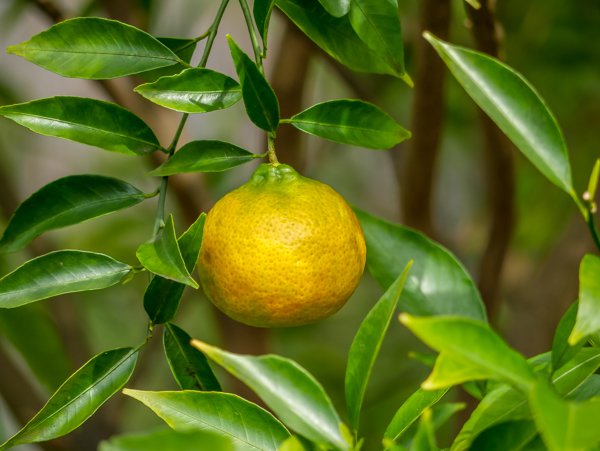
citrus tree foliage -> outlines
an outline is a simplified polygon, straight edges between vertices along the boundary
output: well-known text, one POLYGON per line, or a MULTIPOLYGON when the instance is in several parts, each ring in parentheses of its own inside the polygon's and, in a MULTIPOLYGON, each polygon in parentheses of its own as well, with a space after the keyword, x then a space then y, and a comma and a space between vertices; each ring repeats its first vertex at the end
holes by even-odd
MULTIPOLYGON (((413 83, 405 68, 402 29, 396 0, 255 0, 252 8, 243 0, 238 5, 222 0, 210 28, 200 38, 158 38, 121 21, 84 17, 64 21, 6 50, 63 77, 102 80, 138 74, 147 81, 133 90, 155 105, 184 113, 169 147, 162 146, 149 126, 132 112, 114 103, 65 95, 0 107, 0 115, 38 133, 136 157, 155 152, 165 153, 168 159, 149 173, 158 187, 148 194, 123 180, 91 174, 75 174, 44 185, 16 209, 0 240, 0 253, 16 252, 47 231, 84 222, 159 197, 153 234, 137 245, 137 265, 125 264, 105 254, 69 249, 49 253, 29 261, 0 278, 0 309, 10 309, 78 291, 106 289, 144 273, 152 275, 142 298, 150 329, 164 323, 164 351, 179 391, 122 390, 135 372, 138 355, 152 337, 137 345, 101 352, 67 378, 32 368, 42 384, 55 390, 44 406, 0 449, 58 438, 78 428, 107 400, 121 392, 145 405, 172 429, 111 438, 101 444, 100 450, 163 449, 359 450, 362 444, 360 424, 364 395, 387 328, 404 326, 437 353, 430 374, 389 420, 381 443, 384 449, 436 450, 436 429, 464 406, 443 400, 452 386, 462 386, 480 400, 449 449, 549 449, 555 451, 595 449, 600 445, 600 384, 596 373, 600 365, 600 257, 590 254, 581 259, 579 299, 559 324, 551 351, 527 360, 514 350, 489 326, 479 292, 465 268, 448 250, 418 232, 356 210, 367 240, 367 269, 386 291, 361 323, 348 353, 345 382, 346 406, 342 413, 316 379, 296 362, 276 355, 254 356, 237 355, 193 338, 173 322, 184 289, 199 289, 193 275, 202 240, 205 213, 180 236, 173 216, 164 212, 168 176, 181 173, 226 171, 253 160, 274 156, 273 141, 280 127, 291 127, 331 141, 372 149, 388 149, 409 138, 412 134, 378 106, 359 99, 337 99, 320 102, 289 117, 281 117, 279 102, 263 71, 262 60, 267 54, 269 22, 273 9, 278 9, 328 55, 354 71, 384 74, 401 79, 409 89, 413 83), (239 103, 243 102, 249 120, 267 134, 269 148, 252 151, 218 140, 194 141, 179 147, 179 137, 189 114, 206 114, 239 103), (253 50, 249 56, 236 42, 239 37, 218 32, 225 9, 240 7, 247 23, 253 50), (242 381, 261 398, 270 411, 235 395, 222 392, 209 360, 242 381), (205 67, 215 39, 227 40, 238 80, 205 67), (191 56, 205 39, 199 66, 190 66, 191 56)), ((594 167, 586 194, 581 197, 573 186, 568 149, 556 120, 534 88, 512 68, 482 53, 452 45, 426 32, 426 38, 467 93, 542 174, 574 200, 600 249, 593 213, 599 166, 594 167)))

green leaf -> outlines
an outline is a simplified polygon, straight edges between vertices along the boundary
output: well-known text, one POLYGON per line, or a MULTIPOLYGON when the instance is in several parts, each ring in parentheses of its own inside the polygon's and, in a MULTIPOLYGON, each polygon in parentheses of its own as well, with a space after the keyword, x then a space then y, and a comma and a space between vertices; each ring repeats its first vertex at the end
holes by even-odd
POLYGON ((579 305, 577 313, 577 317, 575 325, 568 340, 570 345, 574 345, 586 336, 600 332, 600 257, 590 254, 586 254, 581 263, 579 273, 579 305))
POLYGON ((172 51, 181 61, 177 64, 141 73, 140 77, 148 82, 153 82, 162 77, 174 75, 180 73, 187 68, 196 49, 198 40, 194 39, 163 37, 157 37, 156 39, 172 51))
POLYGON ((335 17, 341 17, 345 15, 349 12, 351 5, 351 0, 319 0, 319 2, 327 12, 331 15, 335 17))
POLYGON ((260 35, 263 42, 263 47, 266 52, 267 45, 267 41, 269 25, 273 6, 274 6, 275 0, 255 0, 253 6, 253 14, 256 25, 260 35))
POLYGON ((174 227, 173 216, 169 215, 166 223, 162 229, 154 239, 139 246, 136 252, 136 255, 142 265, 151 272, 163 277, 192 287, 193 288, 198 288, 198 284, 191 276, 187 269, 178 245, 174 227))
POLYGON ((410 137, 411 133, 402 127, 389 115, 374 105, 360 100, 341 99, 319 103, 297 114, 287 121, 295 127, 307 133, 322 137, 332 141, 375 149, 388 149, 410 137))
POLYGON ((521 451, 527 449, 527 445, 537 436, 537 430, 535 424, 530 420, 520 420, 518 421, 508 421, 495 425, 481 433, 473 442, 472 449, 476 450, 497 451, 521 451))
POLYGON ((63 436, 78 427, 85 421, 105 402, 126 384, 133 372, 137 357, 137 351, 131 348, 121 348, 102 353, 94 357, 70 377, 53 395, 42 409, 16 434, 0 447, 0 450, 19 444, 40 442, 63 436))
POLYGON ((479 365, 475 363, 462 361, 458 361, 451 357, 449 353, 441 352, 436 360, 433 370, 423 385, 424 388, 428 388, 435 389, 441 387, 448 387, 472 381, 486 380, 495 378, 495 373, 488 368, 479 365))
POLYGON ((175 75, 163 77, 152 83, 143 84, 136 87, 134 91, 156 104, 177 111, 189 113, 203 113, 226 108, 238 102, 242 96, 241 87, 235 80, 223 74, 204 68, 192 68, 175 75))
POLYGON ((280 422, 267 411, 252 403, 232 394, 216 392, 172 391, 155 392, 125 389, 124 393, 141 402, 151 409, 171 427, 177 431, 202 430, 207 430, 232 439, 236 450, 277 450, 279 444, 291 435, 280 422))
POLYGON ((555 371, 552 378, 556 391, 563 396, 569 396, 593 374, 600 368, 600 348, 589 347, 580 349, 576 355, 559 369, 555 371))
POLYGON ((600 177, 600 159, 597 159, 594 165, 589 178, 588 185, 585 196, 587 195, 592 202, 595 198, 598 185, 600 177))
POLYGON ((571 346, 568 342, 568 338, 572 331, 575 324, 578 307, 578 302, 575 302, 570 306, 561 319, 554 334, 552 345, 552 365, 554 369, 558 369, 575 355, 584 344, 584 341, 579 341, 575 346, 571 346))
POLYGON ((20 56, 41 67, 66 77, 93 79, 109 79, 138 73, 176 64, 181 61, 171 50, 147 33, 132 26, 113 20, 101 18, 75 18, 61 22, 34 36, 30 40, 17 45, 8 47, 7 52, 20 56))
POLYGON ((577 196, 572 185, 570 162, 563 136, 556 120, 537 92, 522 76, 506 65, 497 60, 482 53, 449 44, 438 39, 426 31, 424 36, 439 54, 455 77, 480 108, 490 117, 515 145, 550 181, 577 200, 577 196))
POLYGON ((355 210, 365 235, 367 246, 367 265, 370 272, 383 288, 389 287, 396 277, 396 268, 404 267, 412 258, 415 263, 408 278, 400 304, 400 309, 411 314, 422 316, 433 315, 449 315, 464 316, 482 320, 486 319, 485 309, 477 288, 465 269, 449 251, 421 234, 405 227, 388 222, 359 210, 355 210))
POLYGON ((41 303, 36 303, 16 309, 0 309, 0 334, 4 335, 25 361, 35 376, 49 392, 55 391, 70 374, 72 370, 72 366, 67 354, 66 348, 58 331, 58 327, 55 320, 48 311, 47 306, 41 303))
POLYGON ((306 451, 306 449, 302 444, 302 443, 299 438, 295 436, 292 436, 288 438, 279 446, 278 451, 306 451))
POLYGON ((242 93, 247 114, 251 121, 260 128, 270 132, 275 131, 279 123, 280 116, 278 100, 272 88, 255 63, 240 48, 228 34, 227 38, 235 68, 239 78, 242 89, 242 93))
POLYGON ((133 434, 129 434, 113 437, 108 441, 104 441, 100 443, 98 451, 169 451, 202 450, 200 449, 215 451, 235 451, 234 441, 226 436, 203 430, 177 431, 168 429, 153 431, 149 433, 133 434))
POLYGON ((334 17, 327 12, 317 0, 276 0, 276 5, 299 29, 329 55, 352 70, 361 72, 387 74, 397 76, 396 72, 379 53, 368 47, 360 38, 350 24, 349 15, 339 18, 334 17))
POLYGON ((367 315, 355 336, 349 351, 345 377, 345 391, 348 415, 351 427, 357 432, 358 428, 360 413, 366 389, 372 370, 391 320, 394 314, 408 274, 413 263, 412 260, 367 315))
POLYGON ((0 241, 0 252, 13 252, 23 248, 36 237, 47 231, 75 224, 122 209, 135 205, 146 199, 146 195, 128 183, 114 178, 95 175, 76 175, 62 178, 43 187, 32 195, 19 206, 11 218, 5 231, 0 241))
POLYGON ((211 368, 205 355, 190 344, 192 338, 182 329, 171 323, 167 323, 164 328, 163 341, 166 356, 172 373, 181 390, 221 391, 221 387, 211 368))
POLYGON ((30 102, 0 107, 0 114, 37 133, 47 136, 57 137, 98 147, 106 150, 133 155, 143 155, 162 149, 156 137, 150 128, 138 117, 119 105, 94 99, 61 96, 36 100, 30 102))
POLYGON ((436 403, 447 393, 448 389, 428 391, 419 388, 402 404, 387 427, 384 433, 384 440, 397 441, 422 414, 427 409, 431 407, 436 403))
POLYGON ((36 301, 67 293, 103 289, 119 283, 130 271, 131 267, 103 254, 72 250, 64 250, 49 253, 33 259, 25 263, 9 274, 0 279, 0 308, 15 308, 36 301))
POLYGON ((179 150, 169 159, 159 167, 150 172, 150 175, 157 176, 164 176, 189 172, 221 172, 264 156, 258 155, 226 142, 211 140, 204 140, 202 141, 193 141, 185 145, 179 150))
POLYGON ((349 448, 340 431, 340 419, 324 389, 306 370, 293 361, 276 355, 256 356, 247 356, 233 354, 194 339, 192 345, 200 350, 209 358, 249 386, 287 426, 315 443, 344 450, 349 448))
POLYGON ((411 444, 411 451, 439 451, 440 449, 436 443, 435 433, 433 425, 432 412, 430 409, 426 409, 421 416, 420 415, 418 426, 414 437, 411 444))
MULTIPOLYGON (((185 285, 164 278, 159 276, 154 276, 144 295, 144 307, 149 317, 154 324, 161 324, 171 320, 174 316, 178 308, 185 286, 185 285)), ((203 231, 206 214, 202 212, 195 222, 179 238, 177 242, 184 262, 187 270, 191 273, 194 271, 198 258, 203 236, 203 231)))
POLYGON ((581 401, 597 397, 600 397, 600 375, 596 374, 593 374, 574 390, 569 394, 568 399, 576 401, 581 401))
POLYGON ((378 54, 394 72, 397 77, 402 79, 412 88, 413 82, 406 73, 404 65, 404 50, 400 19, 398 13, 398 5, 397 0, 352 0, 349 15, 350 23, 357 34, 369 48, 378 54))
MULTIPOLYGON (((497 379, 505 381, 521 389, 528 390, 534 382, 534 373, 526 360, 518 353, 509 347, 486 323, 468 318, 454 317, 414 317, 403 313, 400 318, 401 322, 429 346, 455 361, 476 369, 474 375, 476 379, 481 370, 497 379)), ((427 389, 435 389, 442 388, 442 381, 438 380, 435 386, 425 381, 423 387, 427 389)))
POLYGON ((534 418, 544 440, 550 451, 573 451, 589 449, 600 443, 600 428, 598 428, 598 418, 600 418, 600 397, 582 402, 571 402, 562 400, 544 381, 540 381, 532 390, 529 399, 534 418))

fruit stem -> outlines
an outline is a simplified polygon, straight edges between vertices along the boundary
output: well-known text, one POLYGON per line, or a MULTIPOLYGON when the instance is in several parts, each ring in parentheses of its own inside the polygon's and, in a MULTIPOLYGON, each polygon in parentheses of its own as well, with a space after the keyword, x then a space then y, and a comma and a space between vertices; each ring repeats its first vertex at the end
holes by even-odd
POLYGON ((278 166, 280 164, 277 158, 275 150, 275 132, 269 132, 267 136, 268 150, 267 154, 269 161, 270 164, 274 166, 278 166))

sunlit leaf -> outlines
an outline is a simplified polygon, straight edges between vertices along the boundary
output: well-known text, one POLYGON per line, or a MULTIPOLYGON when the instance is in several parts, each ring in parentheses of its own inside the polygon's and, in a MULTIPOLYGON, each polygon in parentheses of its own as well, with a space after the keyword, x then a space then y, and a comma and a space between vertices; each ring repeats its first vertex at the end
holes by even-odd
POLYGON ((600 257, 590 254, 586 254, 581 263, 579 273, 579 305, 575 325, 569 337, 569 344, 574 345, 585 337, 592 334, 600 332, 600 257))
POLYGON ((568 338, 572 331, 575 324, 578 307, 578 302, 575 302, 570 306, 561 319, 555 331, 552 344, 552 364, 554 369, 560 368, 564 363, 573 357, 584 344, 583 340, 579 341, 576 345, 572 346, 568 343, 568 338))
POLYGON ((213 451, 236 451, 235 442, 229 437, 204 430, 176 431, 170 429, 153 431, 149 433, 128 434, 113 437, 109 440, 101 442, 97 451, 184 451, 188 450, 201 449, 213 451))

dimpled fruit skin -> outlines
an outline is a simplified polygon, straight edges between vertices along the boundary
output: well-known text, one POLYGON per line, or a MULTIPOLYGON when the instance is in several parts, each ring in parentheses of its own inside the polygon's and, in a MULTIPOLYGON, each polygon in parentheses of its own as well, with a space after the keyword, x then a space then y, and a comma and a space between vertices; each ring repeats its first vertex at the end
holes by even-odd
POLYGON ((231 317, 241 322, 258 327, 296 326, 313 322, 331 315, 341 308, 356 288, 364 269, 366 253, 365 240, 356 216, 342 197, 326 184, 299 175, 291 166, 261 164, 248 182, 220 199, 207 215, 199 262, 200 281, 206 294, 217 307, 231 317))

